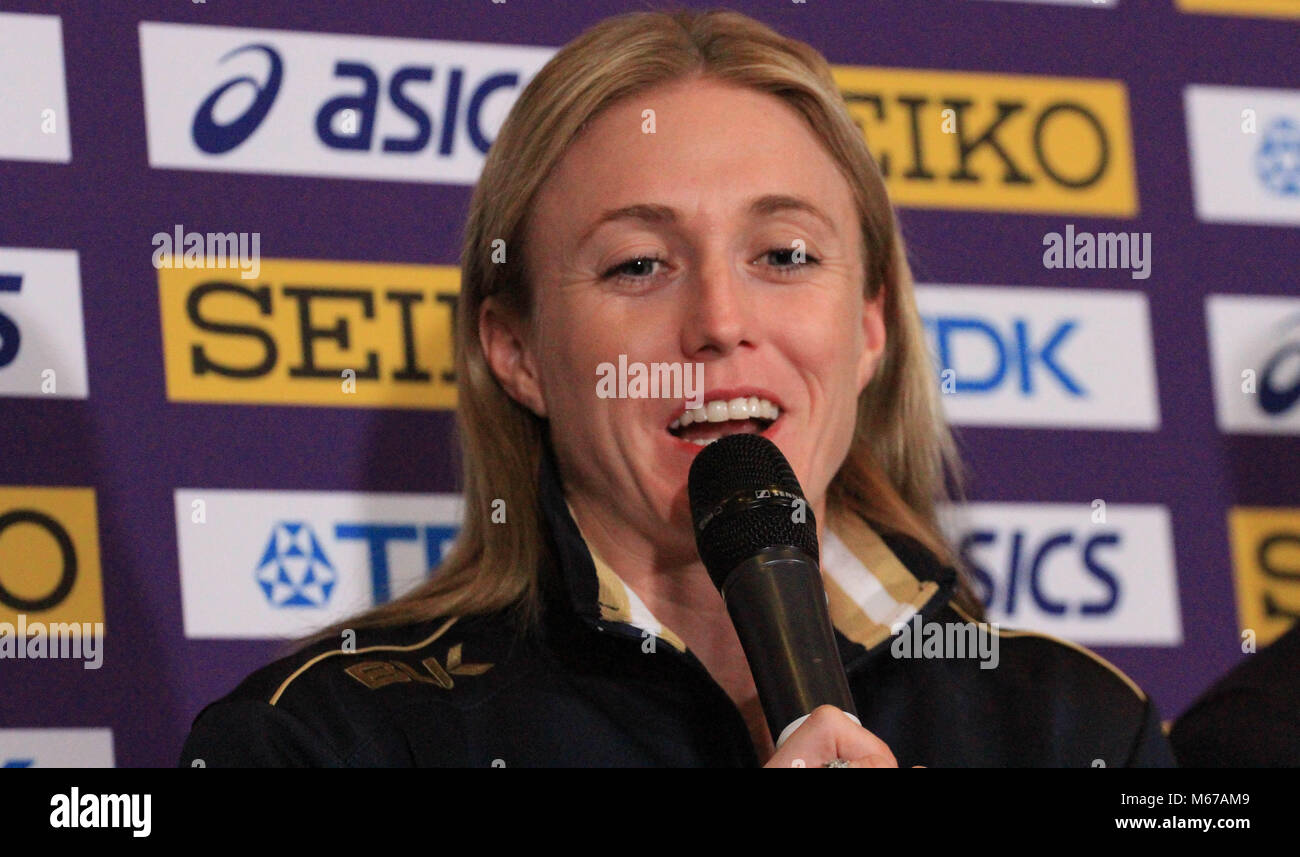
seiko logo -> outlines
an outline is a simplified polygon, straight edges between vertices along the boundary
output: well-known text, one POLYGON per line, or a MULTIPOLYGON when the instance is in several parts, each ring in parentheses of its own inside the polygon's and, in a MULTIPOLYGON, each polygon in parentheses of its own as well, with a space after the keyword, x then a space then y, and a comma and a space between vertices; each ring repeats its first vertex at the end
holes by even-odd
MULTIPOLYGON (((1243 644, 1248 639, 1261 648, 1283 635, 1300 617, 1300 507, 1236 507, 1229 509, 1228 520, 1236 594, 1243 644)), ((1242 647, 1243 652, 1255 650, 1242 647)))
POLYGON ((1137 211, 1137 189, 1134 176, 1126 90, 1121 81, 904 69, 837 66, 833 69, 852 118, 861 130, 897 205, 945 208, 1087 212, 1132 218, 1137 211))
POLYGON ((314 404, 338 407, 382 407, 455 408, 456 390, 451 346, 460 275, 455 267, 274 259, 262 258, 258 283, 248 283, 223 271, 175 267, 158 269, 169 397, 180 400, 314 404))

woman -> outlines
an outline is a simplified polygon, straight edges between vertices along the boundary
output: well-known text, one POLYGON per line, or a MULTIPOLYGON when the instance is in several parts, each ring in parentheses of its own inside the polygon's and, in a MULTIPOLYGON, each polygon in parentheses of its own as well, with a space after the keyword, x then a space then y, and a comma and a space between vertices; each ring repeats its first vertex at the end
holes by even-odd
POLYGON ((1086 650, 1037 635, 976 631, 1000 653, 994 670, 969 657, 898 658, 889 633, 914 618, 972 630, 983 613, 936 522, 935 507, 961 468, 942 415, 902 244, 883 182, 820 54, 738 13, 635 13, 602 21, 556 54, 520 95, 488 155, 467 220, 456 349, 466 514, 458 544, 433 579, 404 597, 325 631, 301 651, 257 672, 198 717, 180 763, 351 765, 726 765, 806 766, 1170 764, 1154 707, 1132 682, 1086 650), (686 494, 687 469, 703 443, 732 431, 760 431, 783 450, 804 488, 817 525, 829 606, 862 726, 827 706, 775 748, 737 635, 695 549, 686 494), (597 392, 601 364, 617 365, 665 363, 703 370, 702 400, 607 397, 597 392))

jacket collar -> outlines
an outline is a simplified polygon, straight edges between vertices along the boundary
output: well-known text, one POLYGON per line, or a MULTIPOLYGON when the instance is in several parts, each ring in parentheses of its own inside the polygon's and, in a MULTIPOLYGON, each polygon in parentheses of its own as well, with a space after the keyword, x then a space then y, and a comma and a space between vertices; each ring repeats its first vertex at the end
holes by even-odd
MULTIPOLYGON (((918 543, 904 535, 879 533, 860 517, 845 512, 829 519, 821 546, 821 568, 828 599, 829 610, 845 668, 850 671, 868 661, 869 656, 884 648, 894 630, 908 623, 918 612, 927 620, 949 601, 955 582, 955 570, 942 564, 918 543)), ((678 635, 658 621, 637 595, 588 544, 570 511, 550 445, 544 442, 539 475, 539 501, 557 550, 560 602, 591 626, 642 639, 647 631, 682 653, 688 648, 678 635)))

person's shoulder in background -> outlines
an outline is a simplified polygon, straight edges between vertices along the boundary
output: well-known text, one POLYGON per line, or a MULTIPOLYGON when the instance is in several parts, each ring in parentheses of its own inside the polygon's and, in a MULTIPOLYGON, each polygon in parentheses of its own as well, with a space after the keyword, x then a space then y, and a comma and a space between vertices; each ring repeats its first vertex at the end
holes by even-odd
POLYGON ((1220 679, 1178 719, 1169 736, 1180 765, 1191 767, 1300 767, 1300 622, 1296 622, 1285 634, 1263 649, 1247 656, 1245 660, 1220 679))
MULTIPOLYGON (((976 765, 1043 766, 1176 767, 1176 759, 1163 730, 1157 707, 1139 685, 1109 661, 1084 646, 1041 632, 1006 628, 977 620, 951 598, 939 616, 939 621, 972 623, 997 637, 997 666, 985 669, 977 658, 954 659, 944 679, 958 698, 971 701, 971 719, 962 724, 963 731, 987 735, 982 758, 974 754, 966 763, 976 765)), ((889 534, 888 545, 905 564, 937 564, 935 556, 910 537, 889 534)))
POLYGON ((458 677, 486 672, 494 660, 506 658, 511 639, 502 615, 451 618, 392 627, 357 629, 355 638, 318 641, 256 670, 228 694, 204 707, 195 718, 178 762, 180 767, 378 767, 463 764, 464 740, 461 712, 467 691, 458 677), (418 748, 411 746, 410 725, 418 719, 421 734, 418 748), (468 646, 476 663, 469 663, 463 653, 468 646), (396 692, 374 693, 385 686, 396 692))
POLYGON ((1063 752, 1078 752, 1079 758, 1061 760, 1061 764, 1085 764, 1096 767, 1176 767, 1176 760, 1162 727, 1158 708, 1141 687, 1115 665, 1086 647, 1046 634, 1025 630, 998 629, 1007 695, 1018 698, 1022 715, 1048 721, 1063 752))

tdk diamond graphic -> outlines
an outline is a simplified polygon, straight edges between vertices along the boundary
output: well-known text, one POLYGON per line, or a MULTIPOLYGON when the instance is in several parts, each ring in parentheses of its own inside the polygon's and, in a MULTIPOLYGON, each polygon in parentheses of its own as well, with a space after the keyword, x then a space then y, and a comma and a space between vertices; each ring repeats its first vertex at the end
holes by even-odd
POLYGON ((1279 118, 1264 133, 1255 159, 1260 180, 1272 191, 1282 196, 1300 196, 1300 126, 1286 118, 1279 118))
POLYGON ((310 525, 300 522, 279 522, 275 526, 256 572, 256 578, 270 604, 277 607, 322 607, 328 600, 337 578, 336 572, 323 550, 310 525))

